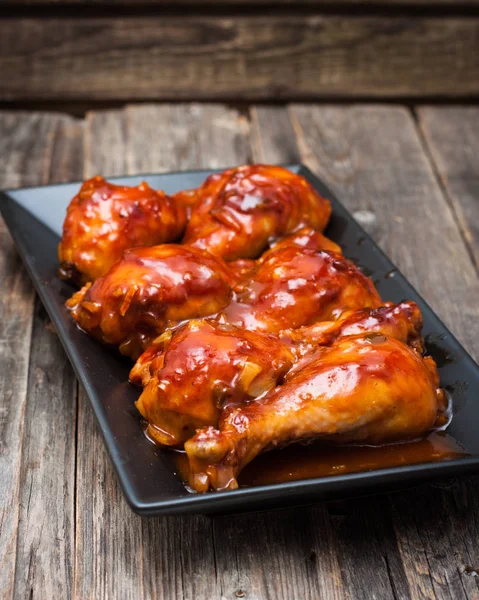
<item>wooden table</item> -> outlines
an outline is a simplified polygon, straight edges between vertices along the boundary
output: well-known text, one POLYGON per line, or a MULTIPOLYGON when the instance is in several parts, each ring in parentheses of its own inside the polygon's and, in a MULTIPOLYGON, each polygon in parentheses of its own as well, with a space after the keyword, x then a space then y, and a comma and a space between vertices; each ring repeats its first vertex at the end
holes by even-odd
POLYGON ((477 99, 479 95, 479 0, 3 0, 0 15, 0 103, 73 103, 188 100, 219 101, 299 101, 319 99, 409 99, 477 99))
MULTIPOLYGON (((0 597, 37 599, 240 598, 330 599, 479 598, 479 478, 472 477, 422 486, 409 491, 345 502, 239 516, 143 519, 131 513, 123 499, 87 402, 2 223, 0 237, 0 276, 2 281, 0 343, 0 597)), ((479 355, 479 108, 419 107, 414 110, 392 105, 253 107, 244 113, 220 104, 133 105, 121 110, 89 112, 83 120, 56 113, 0 112, 0 186, 19 186, 80 179, 99 173, 106 175, 226 166, 251 161, 286 162, 302 160, 329 184, 476 359, 479 355)))

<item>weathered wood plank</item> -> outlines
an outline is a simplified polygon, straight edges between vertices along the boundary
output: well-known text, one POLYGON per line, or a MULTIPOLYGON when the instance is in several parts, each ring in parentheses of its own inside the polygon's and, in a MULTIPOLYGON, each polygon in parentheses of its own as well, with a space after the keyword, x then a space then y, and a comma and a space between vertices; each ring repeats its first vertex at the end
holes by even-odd
POLYGON ((294 130, 287 111, 284 107, 266 106, 254 106, 250 108, 251 120, 251 134, 253 150, 253 157, 255 162, 264 162, 272 164, 288 164, 297 163, 301 161, 300 155, 294 130))
MULTIPOLYGON (((25 410, 27 398, 27 386, 33 312, 34 292, 4 224, 0 218, 0 278, 2 282, 2 293, 0 299, 0 597, 7 599, 13 595, 20 494, 20 473, 25 410)), ((0 169, 0 186, 7 187, 42 183, 46 179, 52 153, 52 134, 54 122, 49 115, 17 113, 0 113, 0 154, 2 158, 0 169)))
POLYGON ((74 525, 74 488, 76 411, 76 380, 58 339, 48 324, 48 320, 41 305, 37 300, 33 329, 27 402, 25 417, 25 435, 21 470, 20 511, 14 598, 36 598, 71 597, 73 577, 74 525))
POLYGON ((438 175, 451 202, 469 248, 477 268, 479 265, 479 107, 425 107, 418 110, 419 124, 436 165, 438 175))
POLYGON ((330 526, 334 532, 343 582, 343 587, 353 599, 363 600, 390 598, 394 600, 401 598, 415 598, 409 586, 398 544, 387 496, 373 496, 330 505, 328 509, 330 526))
MULTIPOLYGON (((121 598, 212 598, 221 597, 217 586, 211 521, 201 517, 142 519, 132 513, 124 501, 93 420, 92 414, 85 397, 81 395, 79 408, 77 470, 77 546, 74 598, 121 598)), ((114 116, 122 122, 113 129, 123 131, 121 143, 111 144, 110 128, 113 122, 107 116, 92 113, 88 116, 85 152, 85 176, 92 176, 91 165, 95 163, 95 172, 104 173, 104 169, 122 168, 125 172, 152 171, 226 165, 246 161, 245 124, 237 112, 221 106, 197 105, 173 106, 171 105, 130 107, 114 116), (93 152, 97 158, 92 162, 93 152)))
MULTIPOLYGON (((419 495, 414 498, 414 503, 401 513, 402 525, 407 543, 411 545, 410 560, 418 571, 418 589, 424 581, 425 569, 414 558, 418 535, 422 544, 427 548, 431 570, 435 567, 437 575, 431 579, 434 587, 444 588, 446 578, 453 598, 479 598, 479 582, 472 575, 477 571, 473 565, 479 565, 479 552, 476 541, 479 537, 478 516, 479 478, 467 478, 459 481, 429 498, 419 495), (457 573, 443 567, 449 557, 438 551, 438 547, 453 547, 458 566, 457 573), (429 526, 418 527, 418 520, 426 521, 428 514, 435 517, 429 526), (428 506, 426 515, 423 506, 428 506)), ((440 108, 426 107, 418 110, 418 124, 426 145, 426 149, 430 154, 438 181, 450 203, 473 261, 477 270, 479 254, 479 211, 477 200, 479 193, 479 167, 477 159, 479 148, 478 110, 474 108, 440 108)), ((456 259, 455 255, 449 262, 452 268, 456 259)))
POLYGON ((216 518, 214 522, 214 535, 218 576, 222 597, 229 598, 241 597, 258 599, 269 598, 282 599, 297 598, 312 600, 317 598, 340 599, 350 597, 350 592, 345 588, 338 565, 338 551, 335 534, 331 530, 324 508, 302 508, 216 518))
POLYGON ((246 138, 249 128, 247 119, 236 111, 220 105, 210 104, 166 104, 161 107, 150 105, 144 105, 140 108, 131 106, 126 108, 125 115, 129 135, 128 154, 128 164, 129 172, 163 172, 192 169, 201 167, 215 169, 249 161, 249 145, 246 138))
POLYGON ((477 546, 479 531, 477 522, 479 490, 479 479, 475 477, 418 488, 413 492, 391 495, 392 512, 403 562, 414 597, 422 599, 435 598, 439 600, 479 600, 478 580, 468 574, 468 569, 474 569, 479 563, 479 552, 477 546))
MULTIPOLYGON (((478 296, 479 286, 476 274, 449 206, 438 185, 423 149, 411 116, 403 108, 371 106, 345 108, 302 106, 292 106, 290 111, 303 160, 319 173, 348 207, 368 228, 377 241, 462 341, 473 355, 478 356, 478 306, 474 299, 478 296)), ((477 598, 477 583, 465 574, 465 566, 477 564, 479 559, 476 541, 479 534, 476 523, 479 480, 470 477, 448 491, 437 487, 427 487, 390 496, 394 528, 405 574, 413 598, 477 598)), ((384 511, 376 510, 376 523, 385 518, 384 511)), ((356 547, 357 539, 354 535, 354 544, 349 537, 350 545, 356 547)), ((397 597, 409 597, 398 592, 396 587, 397 597)), ((397 576, 391 579, 397 585, 397 576)))
POLYGON ((291 14, 262 16, 191 16, 187 19, 175 16, 23 19, 0 19, 0 100, 41 100, 221 99, 238 100, 349 97, 461 97, 479 94, 479 18, 374 17, 291 14))
POLYGON ((370 231, 382 248, 474 356, 479 356, 479 339, 477 335, 479 282, 451 211, 434 178, 434 174, 423 150, 412 119, 406 109, 397 107, 359 106, 350 108, 318 107, 307 105, 292 106, 290 113, 296 130, 303 160, 327 181, 345 204, 370 231))
POLYGON ((122 175, 126 173, 126 128, 123 110, 94 111, 86 114, 84 134, 84 159, 83 172, 87 178, 100 174, 107 176, 122 175), (98 141, 101 136, 101 143, 98 141))
MULTIPOLYGON (((72 593, 74 554, 74 509, 77 382, 68 360, 45 312, 37 299, 33 327, 25 417, 20 489, 20 508, 14 598, 70 598, 72 593)), ((57 182, 81 178, 82 123, 67 116, 51 115, 51 161, 47 172, 49 182, 57 182)))
POLYGON ((48 179, 49 183, 61 183, 81 179, 82 175, 83 151, 83 134, 84 130, 83 121, 71 118, 65 115, 60 115, 56 120, 56 126, 53 133, 53 145, 51 163, 48 179))
MULTIPOLYGON (((270 524, 267 531, 287 530, 299 537, 308 540, 308 546, 300 552, 297 546, 291 553, 286 550, 292 543, 278 544, 280 555, 285 552, 290 558, 289 569, 282 569, 281 581, 285 591, 285 597, 291 597, 293 591, 287 589, 285 581, 289 580, 291 572, 306 585, 312 586, 309 593, 303 592, 300 597, 323 598, 392 598, 409 596, 408 583, 403 569, 386 497, 374 497, 364 501, 353 501, 330 505, 322 505, 290 511, 282 521, 284 525, 270 524), (308 553, 312 561, 307 572, 299 576, 305 563, 297 558, 308 553)), ((251 109, 253 135, 256 160, 279 163, 296 162, 301 160, 292 124, 286 109, 279 107, 258 106, 251 109)))

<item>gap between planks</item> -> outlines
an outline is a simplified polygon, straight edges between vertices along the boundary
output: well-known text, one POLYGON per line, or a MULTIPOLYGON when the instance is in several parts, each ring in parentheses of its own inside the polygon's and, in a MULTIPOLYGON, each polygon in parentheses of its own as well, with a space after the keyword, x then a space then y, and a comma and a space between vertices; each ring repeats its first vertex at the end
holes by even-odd
MULTIPOLYGON (((4 255, 8 261, 16 257, 13 271, 17 282, 24 281, 22 285, 14 285, 4 298, 9 304, 2 312, 2 327, 15 327, 15 347, 20 354, 18 358, 6 343, 2 348, 14 362, 3 379, 3 384, 12 386, 10 393, 1 394, 0 402, 7 402, 4 413, 8 415, 19 411, 19 422, 5 420, 3 432, 8 442, 2 450, 4 456, 10 454, 10 467, 16 470, 17 484, 10 487, 12 497, 7 510, 9 519, 3 519, 1 531, 1 547, 8 551, 8 559, 1 560, 0 581, 1 596, 7 598, 31 595, 30 583, 36 574, 47 580, 64 574, 63 564, 71 558, 66 550, 71 532, 69 524, 68 497, 66 503, 62 491, 62 474, 63 456, 64 436, 52 436, 59 415, 61 422, 63 404, 55 405, 60 414, 51 415, 52 403, 48 390, 51 369, 56 374, 66 368, 66 380, 75 381, 68 362, 57 340, 51 345, 52 333, 44 328, 45 320, 25 271, 21 266, 10 236, 6 233, 1 237, 7 251, 4 255), (5 539, 5 524, 12 523, 11 541, 5 539), (45 489, 45 484, 53 474, 53 485, 45 489), (50 496, 51 503, 44 503, 46 493, 50 496), (55 347, 56 356, 50 352, 50 347, 55 347), (58 524, 62 533, 55 534, 58 524), (37 552, 42 545, 42 556, 37 552), (17 378, 13 378, 18 367, 17 378)), ((60 178, 64 158, 58 143, 73 120, 69 117, 47 113, 7 113, 0 113, 1 141, 4 169, 0 175, 3 186, 37 185, 60 178)), ((3 485, 9 483, 2 468, 3 485)), ((9 262, 4 265, 8 273, 9 262)))
POLYGON ((436 177, 448 201, 455 216, 474 265, 479 273, 479 206, 476 201, 479 196, 479 171, 477 167, 479 154, 479 108, 470 106, 458 108, 424 106, 416 108, 415 113, 419 131, 430 157, 436 177))
MULTIPOLYGON (((132 513, 124 501, 97 431, 92 435, 92 414, 83 394, 80 404, 77 485, 77 530, 75 582, 75 597, 110 598, 122 589, 122 598, 151 597, 221 597, 221 592, 214 569, 213 523, 204 517, 162 518, 143 519, 132 513), (116 538, 125 542, 113 549, 111 545, 116 538), (101 561, 107 561, 109 569, 102 569, 101 561)), ((125 173, 173 171, 204 167, 217 168, 248 161, 247 122, 234 111, 220 105, 195 105, 129 106, 123 111, 87 113, 86 124, 84 177, 99 173, 107 175, 125 173)))
POLYGON ((414 119, 417 133, 422 145, 424 152, 430 163, 432 171, 436 180, 437 184, 441 191, 450 208, 468 254, 473 265, 479 276, 479 266, 477 262, 468 232, 464 226, 450 192, 446 183, 441 176, 438 165, 434 159, 433 152, 425 132, 419 115, 416 110, 411 109, 411 113, 414 119))

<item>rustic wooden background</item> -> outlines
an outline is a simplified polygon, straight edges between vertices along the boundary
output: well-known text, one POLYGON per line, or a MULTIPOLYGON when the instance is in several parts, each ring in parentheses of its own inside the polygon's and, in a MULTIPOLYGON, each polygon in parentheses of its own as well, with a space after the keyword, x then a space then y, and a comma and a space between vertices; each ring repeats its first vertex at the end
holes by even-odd
MULTIPOLYGON (((253 161, 306 163, 333 189, 477 360, 479 356, 479 107, 443 106, 437 103, 472 104, 479 102, 479 0, 139 0, 3 0, 0 4, 0 187, 13 187, 127 173, 222 167, 253 161)), ((122 497, 86 399, 30 283, 4 224, 0 222, 0 599, 67 600, 210 599, 479 600, 479 476, 443 482, 393 494, 345 502, 256 514, 209 518, 199 516, 142 519, 131 513, 122 497)))
MULTIPOLYGON (((479 477, 460 478, 377 497, 262 513, 211 518, 197 516, 142 519, 131 512, 124 501, 85 396, 80 390, 68 361, 25 272, 5 227, 0 221, 0 465, 0 599, 148 600, 152 599, 347 600, 479 600, 479 477)), ((120 110, 90 111, 82 119, 51 112, 0 111, 0 187, 9 187, 81 179, 99 172, 105 175, 223 166, 251 161, 290 162, 303 161, 327 183, 388 254, 476 359, 479 355, 479 202, 479 108, 417 106, 412 112, 402 106, 293 104, 286 107, 256 105, 242 112, 221 104, 193 104, 133 105, 120 110)))
POLYGON ((101 102, 155 100, 176 100, 261 101, 335 99, 479 99, 479 0, 192 0, 91 0, 87 2, 79 0, 3 0, 0 9, 0 103, 24 102, 101 102))

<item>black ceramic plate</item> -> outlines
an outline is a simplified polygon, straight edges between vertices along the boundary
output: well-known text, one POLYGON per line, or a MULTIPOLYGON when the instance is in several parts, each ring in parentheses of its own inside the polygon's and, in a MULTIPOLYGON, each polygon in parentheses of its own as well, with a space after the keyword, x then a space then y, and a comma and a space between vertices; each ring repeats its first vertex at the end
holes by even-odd
MULTIPOLYGON (((57 278, 57 248, 67 205, 79 188, 80 183, 46 186, 4 191, 0 197, 1 210, 39 295, 49 314, 78 377, 87 393, 126 498, 134 511, 142 515, 225 512, 255 510, 364 494, 410 485, 427 479, 479 472, 479 368, 457 341, 389 260, 332 194, 311 172, 301 165, 294 165, 287 168, 302 175, 323 195, 331 200, 334 211, 326 233, 343 248, 346 256, 351 258, 373 278, 383 299, 396 302, 410 298, 418 303, 424 316, 424 334, 429 342, 429 351, 438 362, 442 386, 450 390, 455 413, 448 432, 468 450, 469 456, 448 461, 387 468, 365 472, 243 488, 234 491, 202 494, 190 494, 175 472, 170 453, 155 450, 143 434, 134 404, 139 392, 127 382, 130 363, 78 330, 64 307, 64 301, 74 292, 71 286, 57 278)), ((192 172, 115 178, 110 179, 121 184, 136 185, 144 178, 152 187, 162 189, 169 193, 198 186, 211 171, 192 172)))

